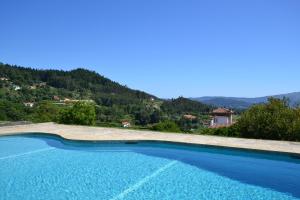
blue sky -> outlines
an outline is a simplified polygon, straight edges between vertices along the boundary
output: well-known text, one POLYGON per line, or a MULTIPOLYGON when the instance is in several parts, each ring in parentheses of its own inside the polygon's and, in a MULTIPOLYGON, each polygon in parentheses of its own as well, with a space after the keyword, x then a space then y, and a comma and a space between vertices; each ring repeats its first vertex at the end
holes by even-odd
POLYGON ((0 7, 0 62, 38 68, 51 68, 68 70, 73 68, 82 67, 94 70, 105 76, 130 87, 148 92, 164 98, 176 97, 180 95, 191 97, 211 95, 224 96, 239 96, 252 97, 282 93, 300 91, 300 0, 158 0, 0 0, 0 7))

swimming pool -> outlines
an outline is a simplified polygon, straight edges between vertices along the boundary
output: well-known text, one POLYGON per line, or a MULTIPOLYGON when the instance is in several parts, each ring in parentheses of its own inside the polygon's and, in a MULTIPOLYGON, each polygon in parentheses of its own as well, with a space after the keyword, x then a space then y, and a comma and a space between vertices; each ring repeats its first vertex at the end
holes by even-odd
POLYGON ((300 158, 286 154, 275 154, 232 149, 158 142, 79 142, 65 140, 59 137, 40 134, 30 134, 28 135, 4 136, 0 137, 0 199, 10 200, 15 199, 86 199, 113 200, 168 199, 172 200, 193 199, 206 199, 210 200, 231 199, 278 199, 282 200, 289 199, 300 199, 300 158))

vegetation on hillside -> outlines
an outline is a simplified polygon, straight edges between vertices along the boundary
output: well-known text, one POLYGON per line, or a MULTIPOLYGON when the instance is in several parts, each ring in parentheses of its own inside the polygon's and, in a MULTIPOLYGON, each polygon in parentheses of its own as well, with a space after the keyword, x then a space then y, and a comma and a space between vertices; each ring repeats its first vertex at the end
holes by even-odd
POLYGON ((123 105, 130 103, 140 103, 141 99, 146 99, 155 98, 155 97, 144 92, 127 88, 100 75, 95 72, 80 68, 71 71, 51 70, 39 70, 8 65, 6 64, 0 64, 0 77, 7 78, 9 81, 1 81, 1 88, 9 85, 10 82, 14 84, 10 86, 16 85, 21 87, 20 91, 16 92, 9 92, 8 98, 13 97, 20 101, 29 101, 52 100, 54 95, 62 97, 77 99, 91 99, 102 105, 111 106, 114 104, 123 105), (35 87, 35 89, 31 88, 35 87))
POLYGON ((167 121, 163 121, 153 126, 153 130, 164 132, 181 132, 181 131, 180 127, 174 122, 169 120, 167 121))
POLYGON ((95 125, 96 117, 95 105, 90 103, 82 102, 76 102, 72 107, 66 108, 60 111, 58 118, 58 122, 60 123, 67 124, 89 125, 95 125))
POLYGON ((153 129, 156 124, 170 120, 180 127, 181 131, 189 132, 192 128, 196 129, 203 126, 205 117, 202 116, 207 116, 212 107, 204 104, 181 97, 177 99, 167 100, 163 100, 141 91, 131 89, 108 79, 100 75, 95 72, 84 69, 76 69, 71 71, 51 70, 39 70, 15 66, 4 64, 0 64, 0 109, 0 120, 5 121, 11 121, 26 120, 36 122, 43 122, 54 121, 59 123, 92 125, 111 126, 121 126, 124 121, 129 122, 132 127, 153 129), (190 122, 183 123, 183 115, 190 114, 196 115, 197 119, 193 121, 192 126, 186 125, 190 122), (79 114, 87 109, 86 114, 92 115, 94 119, 87 119, 79 114), (89 113, 92 105, 93 111, 89 113))
POLYGON ((212 107, 205 104, 200 103, 186 98, 180 97, 179 98, 166 101, 162 104, 162 111, 163 111, 172 115, 175 114, 184 114, 188 113, 193 114, 195 115, 208 113, 211 109, 212 107))

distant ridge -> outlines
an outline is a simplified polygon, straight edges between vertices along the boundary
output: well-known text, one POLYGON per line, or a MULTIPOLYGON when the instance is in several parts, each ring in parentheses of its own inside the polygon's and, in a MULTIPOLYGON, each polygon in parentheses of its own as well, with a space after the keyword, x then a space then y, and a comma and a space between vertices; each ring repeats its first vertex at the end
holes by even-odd
POLYGON ((299 104, 300 104, 300 92, 294 92, 292 93, 291 93, 275 95, 260 97, 253 98, 233 97, 212 96, 208 96, 192 98, 190 99, 197 101, 207 104, 208 104, 220 107, 224 107, 240 109, 246 109, 252 105, 255 104, 263 103, 267 102, 268 98, 271 97, 282 99, 285 97, 285 98, 289 99, 289 102, 291 106, 295 106, 299 104))

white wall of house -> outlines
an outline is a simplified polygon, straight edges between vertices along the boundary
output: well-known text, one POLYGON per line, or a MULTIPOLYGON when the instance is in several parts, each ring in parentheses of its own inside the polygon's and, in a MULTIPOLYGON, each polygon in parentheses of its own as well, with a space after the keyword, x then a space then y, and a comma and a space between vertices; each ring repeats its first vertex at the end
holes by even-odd
POLYGON ((214 120, 214 124, 217 125, 225 125, 230 124, 230 118, 226 116, 215 116, 214 120))

